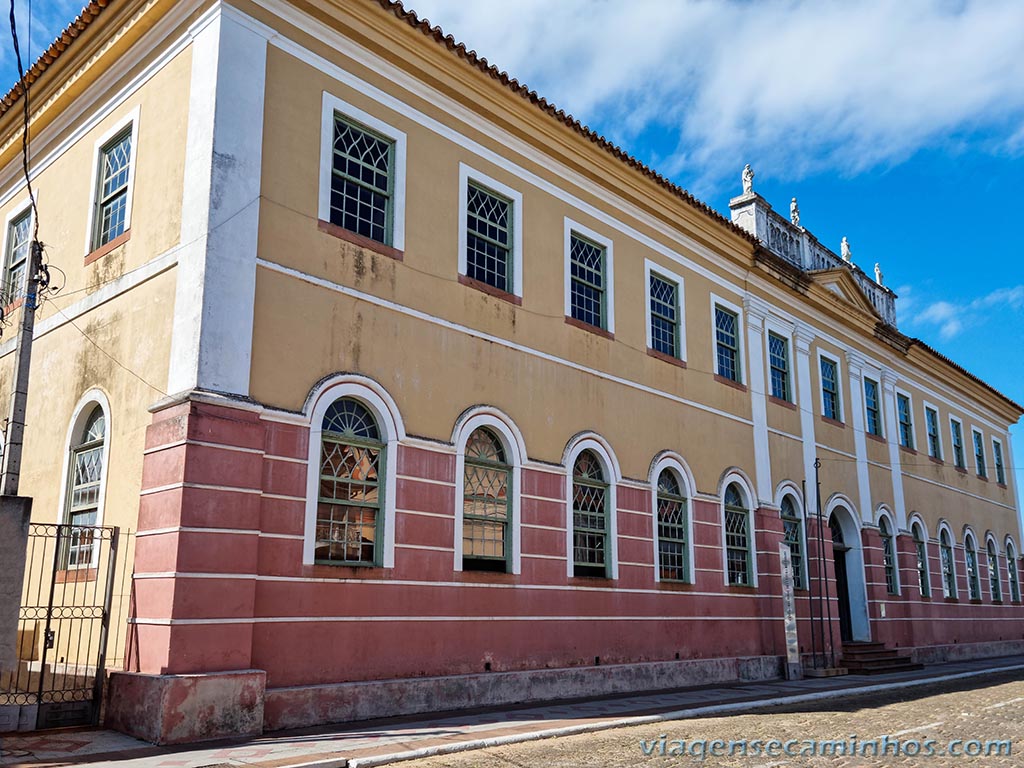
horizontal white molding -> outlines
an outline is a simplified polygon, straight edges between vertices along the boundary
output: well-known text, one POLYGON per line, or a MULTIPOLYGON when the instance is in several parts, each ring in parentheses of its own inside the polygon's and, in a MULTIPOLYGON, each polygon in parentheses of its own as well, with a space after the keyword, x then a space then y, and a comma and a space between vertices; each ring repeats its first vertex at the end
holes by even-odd
POLYGON ((294 534, 272 533, 263 532, 259 532, 259 537, 262 538, 286 540, 302 542, 306 539, 302 534, 294 534))
POLYGON ((265 455, 262 450, 238 446, 189 439, 185 439, 170 443, 154 446, 143 451, 144 456, 175 448, 191 445, 206 447, 228 451, 248 454, 259 455, 264 458, 275 458, 270 456, 265 455))
POLYGON ((646 543, 652 543, 652 537, 648 536, 638 536, 619 533, 617 538, 622 539, 640 541, 646 543))
POLYGON ((1005 504, 985 497, 977 494, 955 488, 946 484, 904 471, 902 474, 906 477, 943 488, 954 493, 970 497, 985 502, 994 506, 1013 511, 1017 511, 1015 506, 1005 504))
POLYGON ((427 551, 447 553, 454 553, 454 548, 450 547, 419 545, 396 543, 394 548, 401 549, 427 551))
POLYGON ((299 465, 306 466, 308 462, 308 459, 277 455, 267 454, 263 454, 266 460, 284 463, 291 463, 299 465))
POLYGON ((430 512, 419 510, 412 510, 397 508, 396 513, 415 516, 428 517, 453 521, 454 519, 454 513, 446 514, 444 513, 430 512))
POLYGON ((551 555, 534 553, 522 552, 520 556, 524 559, 556 560, 562 562, 566 559, 564 555, 551 555))
POLYGON ((304 504, 306 500, 306 496, 299 496, 261 492, 261 497, 271 499, 299 502, 304 504))
POLYGON ((526 494, 520 494, 520 498, 556 504, 564 505, 566 500, 563 498, 555 498, 526 494))
POLYGON ((454 481, 449 482, 425 478, 421 478, 409 475, 398 474, 395 479, 411 482, 441 486, 447 488, 454 488, 455 484, 454 481))
POLYGON ((526 523, 522 523, 520 527, 539 530, 546 530, 561 533, 565 533, 566 528, 563 526, 551 526, 526 523))
POLYGON ((141 537, 183 533, 224 534, 234 535, 257 536, 261 535, 259 531, 248 529, 214 528, 187 526, 178 526, 155 529, 140 530, 135 533, 137 538, 141 537))
POLYGON ((128 618, 128 622, 140 625, 174 626, 179 625, 235 624, 340 623, 447 623, 506 622, 646 622, 659 621, 677 622, 736 621, 766 621, 764 616, 680 616, 676 615, 630 616, 547 616, 543 615, 519 616, 494 616, 480 615, 450 616, 319 616, 228 618, 179 619, 128 618))
POLYGON ((258 580, 258 576, 254 574, 218 573, 194 572, 155 572, 141 573, 135 572, 131 577, 136 580, 157 579, 218 579, 241 580, 258 580))
POLYGON ((217 485, 188 482, 178 482, 141 490, 139 496, 144 496, 177 489, 187 488, 222 491, 247 494, 263 495, 262 491, 258 489, 243 488, 217 485))

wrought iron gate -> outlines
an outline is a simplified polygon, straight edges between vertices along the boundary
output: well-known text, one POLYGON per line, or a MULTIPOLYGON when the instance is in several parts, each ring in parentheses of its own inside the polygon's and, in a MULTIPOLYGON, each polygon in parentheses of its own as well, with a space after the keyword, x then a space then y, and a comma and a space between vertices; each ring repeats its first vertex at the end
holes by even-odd
POLYGON ((101 706, 114 585, 118 563, 120 528, 32 523, 29 530, 24 585, 17 633, 17 666, 0 671, 0 708, 18 708, 19 730, 25 730, 98 724, 101 706))

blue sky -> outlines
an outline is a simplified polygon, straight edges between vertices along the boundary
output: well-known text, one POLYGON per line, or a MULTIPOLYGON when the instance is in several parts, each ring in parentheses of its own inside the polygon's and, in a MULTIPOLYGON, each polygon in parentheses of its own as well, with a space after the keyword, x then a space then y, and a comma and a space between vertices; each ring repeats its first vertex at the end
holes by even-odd
MULTIPOLYGON (((921 338, 1020 403, 1024 401, 1024 248, 1020 230, 1024 164, 1024 4, 1018 0, 908 0, 705 2, 650 0, 407 0, 409 6, 723 213, 740 188, 739 173, 745 162, 755 167, 755 188, 785 215, 790 197, 798 197, 802 224, 837 252, 843 235, 850 239, 854 261, 868 269, 880 261, 887 284, 901 294, 897 306, 900 330, 921 338)), ((80 10, 83 0, 35 2, 30 62, 80 10)), ((1014 429, 1018 490, 1024 483, 1024 427, 1014 429)), ((16 80, 11 48, 0 45, 0 77, 10 85, 16 80)), ((23 41, 28 39, 26 2, 17 0, 23 41)))

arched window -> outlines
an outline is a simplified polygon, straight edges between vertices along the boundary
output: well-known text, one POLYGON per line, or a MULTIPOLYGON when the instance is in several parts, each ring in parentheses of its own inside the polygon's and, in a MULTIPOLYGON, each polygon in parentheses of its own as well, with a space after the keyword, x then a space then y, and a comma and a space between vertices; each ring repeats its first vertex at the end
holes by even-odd
POLYGON ((609 534, 608 486, 603 468, 596 454, 590 450, 585 450, 576 458, 573 469, 573 576, 610 577, 609 534))
POLYGON ((920 593, 922 597, 930 597, 930 583, 928 566, 927 543, 923 534, 921 524, 916 522, 912 526, 912 535, 915 548, 920 593))
POLYGON ((898 594, 898 585, 895 560, 893 535, 887 518, 881 517, 879 520, 879 530, 881 538, 883 551, 883 559, 887 589, 889 594, 898 594))
POLYGON ((512 468, 509 464, 502 442, 488 429, 482 427, 474 430, 468 439, 465 450, 463 497, 463 569, 470 570, 511 571, 511 508, 512 468))
POLYGON ((666 581, 687 581, 689 573, 687 535, 688 529, 687 502, 675 472, 669 469, 663 469, 658 477, 657 494, 657 524, 659 568, 660 579, 666 581))
POLYGON ((1012 542, 1007 541, 1006 546, 1006 552, 1009 588, 1011 601, 1016 602, 1020 602, 1020 587, 1018 573, 1018 566, 1016 553, 1012 542))
POLYGON ((957 593, 955 566, 953 549, 949 533, 944 529, 940 531, 940 551, 944 596, 948 598, 953 598, 957 597, 957 593))
POLYGON ((989 573, 991 598, 993 602, 1002 602, 1001 581, 998 564, 998 559, 995 542, 989 538, 986 545, 987 564, 989 573))
POLYGON ((382 507, 385 448, 376 419, 368 409, 356 399, 346 397, 336 400, 327 408, 322 422, 320 476, 315 539, 315 562, 336 565, 380 565, 382 557, 382 507))
POLYGON ((103 474, 104 443, 106 438, 106 418, 103 410, 99 404, 93 406, 81 429, 73 441, 64 522, 72 527, 64 532, 64 542, 61 560, 65 568, 91 565, 93 558, 93 532, 90 527, 96 525, 100 499, 100 492, 103 474))
POLYGON ((792 496, 787 494, 782 500, 780 507, 780 515, 782 519, 784 530, 784 541, 788 544, 791 551, 791 557, 795 588, 804 589, 803 564, 802 528, 801 520, 792 496))
POLYGON ((749 511, 740 488, 735 482, 726 487, 724 498, 724 515, 728 585, 749 586, 753 584, 752 575, 749 523, 749 511))
POLYGON ((980 600, 981 598, 976 545, 973 537, 970 533, 966 533, 964 542, 966 567, 969 596, 970 600, 980 600))

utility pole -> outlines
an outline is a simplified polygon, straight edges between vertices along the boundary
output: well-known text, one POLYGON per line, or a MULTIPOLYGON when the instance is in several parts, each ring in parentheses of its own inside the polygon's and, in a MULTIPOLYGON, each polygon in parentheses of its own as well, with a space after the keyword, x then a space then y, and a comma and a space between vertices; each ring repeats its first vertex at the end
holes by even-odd
POLYGON ((7 447, 4 457, 2 494, 9 497, 18 495, 25 425, 35 314, 38 303, 39 286, 42 263, 42 245, 37 239, 31 242, 27 278, 27 287, 21 314, 12 391, 10 414, 8 424, 7 447))

